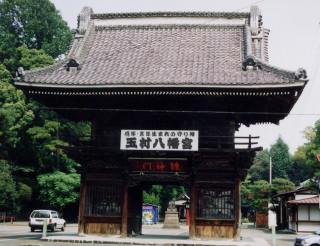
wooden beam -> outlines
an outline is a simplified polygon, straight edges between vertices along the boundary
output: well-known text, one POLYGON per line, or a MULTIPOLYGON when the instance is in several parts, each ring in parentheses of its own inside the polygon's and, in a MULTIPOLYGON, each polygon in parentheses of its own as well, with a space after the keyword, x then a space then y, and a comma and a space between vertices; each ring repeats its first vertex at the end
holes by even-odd
POLYGON ((196 235, 196 224, 195 226, 196 220, 196 210, 197 202, 196 204, 197 198, 196 189, 195 180, 193 177, 191 181, 190 198, 190 218, 189 233, 189 237, 190 239, 194 239, 196 235))
POLYGON ((86 190, 86 175, 82 173, 81 176, 81 181, 80 194, 79 211, 78 231, 79 236, 80 235, 84 234, 84 226, 85 220, 84 222, 85 208, 86 190))
POLYGON ((234 206, 235 214, 234 233, 234 239, 238 241, 240 240, 240 236, 241 220, 241 190, 240 192, 241 186, 241 181, 240 177, 236 177, 235 180, 235 194, 234 192, 235 200, 234 206))
POLYGON ((123 193, 122 210, 122 215, 121 232, 121 237, 127 237, 128 225, 128 185, 126 180, 123 185, 123 193))

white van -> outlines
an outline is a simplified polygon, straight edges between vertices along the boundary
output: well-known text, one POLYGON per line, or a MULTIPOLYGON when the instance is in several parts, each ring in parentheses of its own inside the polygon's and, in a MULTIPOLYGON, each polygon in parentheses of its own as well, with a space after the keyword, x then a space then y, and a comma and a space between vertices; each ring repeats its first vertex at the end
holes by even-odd
POLYGON ((29 227, 31 228, 31 232, 34 232, 34 230, 39 229, 43 230, 43 226, 44 220, 47 220, 47 229, 52 231, 53 232, 57 229, 61 229, 61 231, 64 231, 66 226, 66 221, 62 218, 61 217, 58 212, 51 210, 34 210, 31 214, 29 218, 29 227))

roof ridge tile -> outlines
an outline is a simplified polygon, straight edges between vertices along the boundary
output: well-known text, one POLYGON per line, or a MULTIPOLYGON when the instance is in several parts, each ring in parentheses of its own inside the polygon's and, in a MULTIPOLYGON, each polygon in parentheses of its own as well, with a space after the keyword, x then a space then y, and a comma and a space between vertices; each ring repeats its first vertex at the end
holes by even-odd
POLYGON ((251 13, 247 12, 128 12, 126 13, 95 13, 91 15, 91 19, 104 19, 125 18, 136 18, 157 17, 199 17, 220 18, 249 18, 251 13))

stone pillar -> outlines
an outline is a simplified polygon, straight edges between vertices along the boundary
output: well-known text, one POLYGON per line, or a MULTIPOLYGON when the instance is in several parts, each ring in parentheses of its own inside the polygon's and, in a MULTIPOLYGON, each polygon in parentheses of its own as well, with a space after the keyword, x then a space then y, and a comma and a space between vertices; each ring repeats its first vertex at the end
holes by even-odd
POLYGON ((170 201, 169 204, 169 206, 166 212, 165 213, 165 217, 164 224, 163 228, 172 229, 179 229, 180 227, 178 212, 177 211, 174 204, 174 201, 170 201))

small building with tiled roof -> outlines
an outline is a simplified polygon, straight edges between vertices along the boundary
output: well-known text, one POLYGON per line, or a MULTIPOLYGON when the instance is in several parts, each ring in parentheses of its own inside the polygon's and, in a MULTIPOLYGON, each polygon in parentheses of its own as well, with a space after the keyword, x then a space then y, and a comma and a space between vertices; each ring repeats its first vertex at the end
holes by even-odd
POLYGON ((280 220, 278 223, 279 228, 288 229, 297 232, 314 232, 320 228, 320 210, 319 195, 313 191, 309 189, 305 188, 299 188, 296 190, 291 192, 283 193, 276 196, 280 198, 280 220))
MULTIPOLYGON (((319 207, 319 196, 312 196, 314 197, 304 198, 305 199, 291 200, 286 203, 289 204, 294 204, 298 205, 302 204, 307 205, 318 205, 319 207)), ((320 212, 318 211, 319 212, 319 216, 320 216, 320 212)), ((320 217, 317 219, 320 220, 320 217)))
POLYGON ((142 228, 135 224, 137 217, 141 216, 142 190, 154 184, 172 184, 183 185, 190 189, 190 238, 240 238, 240 182, 246 175, 256 151, 260 150, 254 137, 235 137, 235 133, 241 125, 272 123, 277 124, 286 117, 300 96, 307 82, 306 70, 288 71, 268 64, 268 40, 269 30, 263 27, 260 9, 252 7, 250 13, 191 12, 95 14, 91 8, 85 7, 79 15, 78 26, 68 53, 64 60, 48 67, 32 71, 24 71, 20 68, 13 83, 28 95, 64 116, 76 121, 89 121, 93 124, 90 144, 63 148, 66 153, 82 165, 81 172, 82 177, 80 200, 79 233, 128 236, 135 230, 135 234, 140 234, 142 228))
POLYGON ((311 196, 312 197, 303 198, 295 200, 290 200, 286 202, 289 211, 289 220, 288 229, 298 232, 313 232, 320 229, 320 208, 319 195, 311 196))

